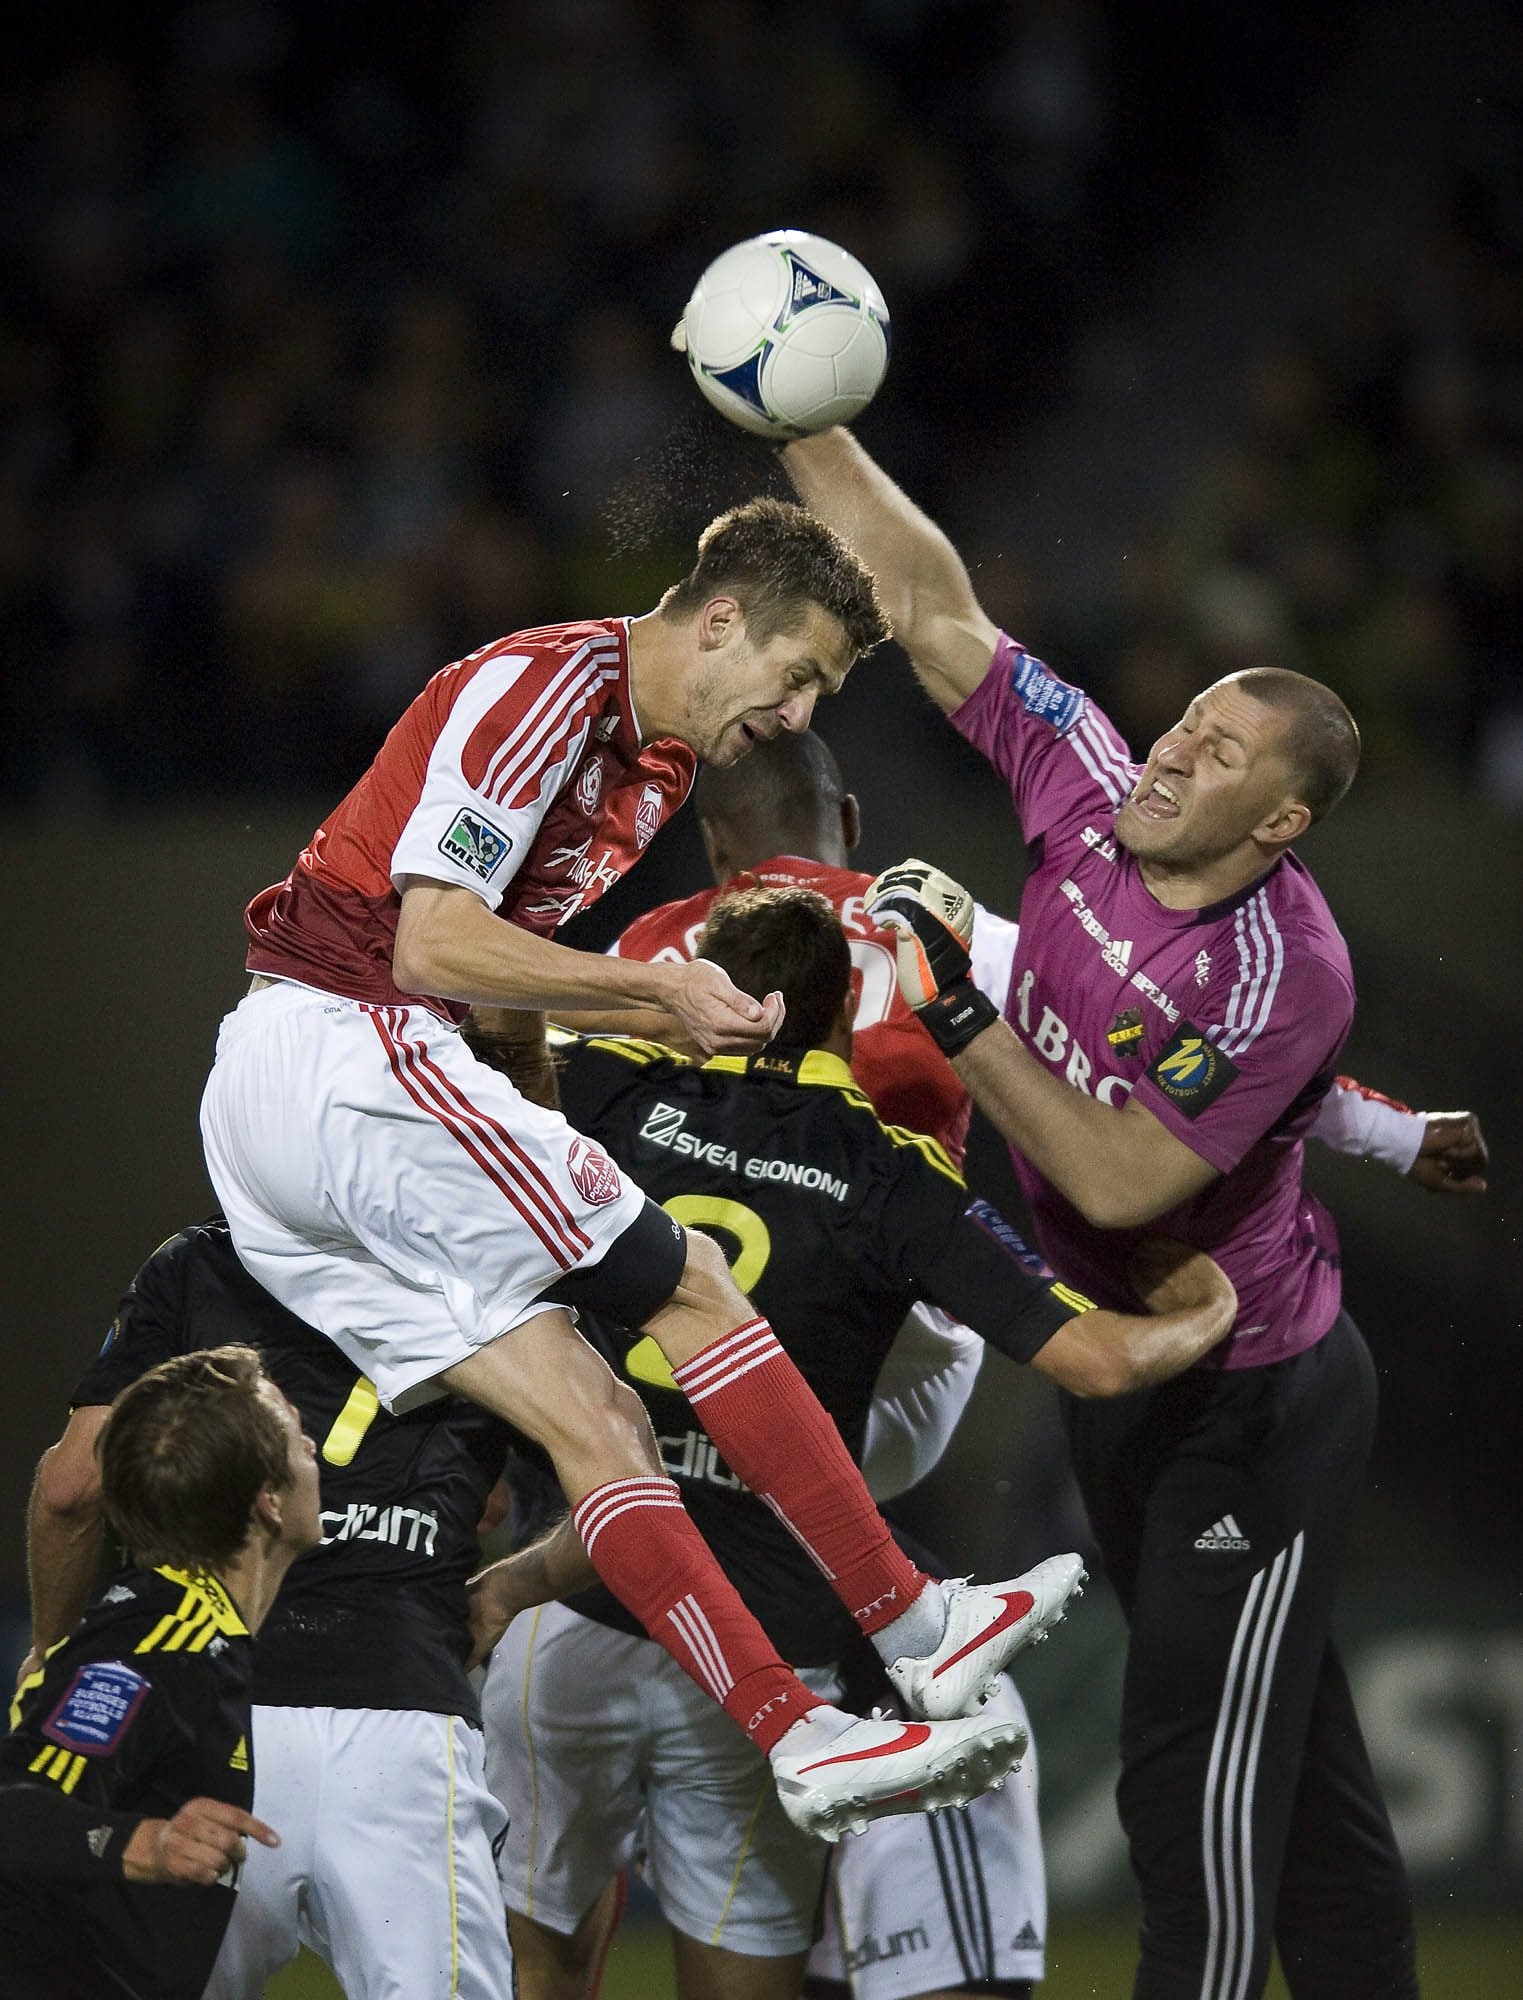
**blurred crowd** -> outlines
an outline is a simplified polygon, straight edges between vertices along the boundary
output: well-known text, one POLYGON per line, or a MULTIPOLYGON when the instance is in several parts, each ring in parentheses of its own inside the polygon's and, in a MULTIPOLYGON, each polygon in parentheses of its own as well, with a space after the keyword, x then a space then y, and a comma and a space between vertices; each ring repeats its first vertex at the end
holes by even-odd
MULTIPOLYGON (((1361 11, 1189 4, 1158 18, 1091 0, 464 0, 422 9, 187 0, 105 18, 89 44, 41 29, 0 87, 0 635, 0 798, 25 805, 334 790, 358 774, 396 711, 436 667, 509 629, 546 619, 646 608, 736 470, 665 341, 704 262, 741 235, 798 225, 847 243, 878 275, 895 313, 895 359, 871 440, 956 535, 972 535, 962 509, 1025 419, 1062 389, 1067 348, 1207 206, 1223 156, 1288 133, 1361 11)), ((1519 104, 1500 99, 1456 159, 1446 223, 1400 286, 1362 298, 1337 324, 1270 333, 1253 364, 1248 424, 1203 463, 1190 515, 1131 552, 1123 583, 1071 621, 1085 668, 1138 730, 1211 666, 1272 653, 1348 691, 1385 755, 1437 754, 1488 771, 1498 794, 1523 803, 1523 700, 1516 618, 1523 551, 1519 104)), ((772 472, 757 446, 746 479, 772 472)))

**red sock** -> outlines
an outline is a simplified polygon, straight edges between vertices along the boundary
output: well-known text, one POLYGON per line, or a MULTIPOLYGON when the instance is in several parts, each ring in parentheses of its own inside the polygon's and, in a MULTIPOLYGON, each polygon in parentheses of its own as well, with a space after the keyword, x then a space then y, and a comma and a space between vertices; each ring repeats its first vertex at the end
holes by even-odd
POLYGON ((822 1703, 783 1661, 724 1573, 684 1508, 674 1480, 653 1476, 616 1480, 593 1489, 574 1510, 575 1525, 602 1580, 685 1672, 727 1712, 764 1754, 791 1725, 822 1703))
POLYGON ((776 1512, 815 1563, 866 1634, 873 1633, 903 1613, 930 1581, 894 1542, 834 1424, 764 1318, 749 1320, 672 1372, 730 1469, 776 1512))

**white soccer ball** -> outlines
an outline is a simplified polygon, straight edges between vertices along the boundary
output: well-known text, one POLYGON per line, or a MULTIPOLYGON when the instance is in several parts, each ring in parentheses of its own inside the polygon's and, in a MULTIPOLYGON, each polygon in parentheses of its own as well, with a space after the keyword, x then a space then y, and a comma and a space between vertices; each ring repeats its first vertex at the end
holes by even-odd
POLYGON ((852 421, 867 405, 884 377, 889 353, 889 312, 881 290, 859 259, 822 237, 798 230, 777 230, 736 244, 705 269, 686 308, 673 345, 684 346, 694 379, 706 399, 727 418, 747 431, 777 438, 795 437, 852 421))

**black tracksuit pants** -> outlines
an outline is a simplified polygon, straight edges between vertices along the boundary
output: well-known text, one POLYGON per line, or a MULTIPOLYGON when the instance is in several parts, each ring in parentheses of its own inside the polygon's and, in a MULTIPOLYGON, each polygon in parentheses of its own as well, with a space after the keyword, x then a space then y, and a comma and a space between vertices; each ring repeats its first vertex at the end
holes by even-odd
POLYGON ((1062 1398, 1076 1475, 1105 1564, 1129 1621, 1117 1802, 1144 1908, 1135 2000, 1258 2000, 1276 1944, 1294 2000, 1406 2000, 1417 1993, 1410 1890, 1330 1633, 1337 1575, 1375 1430, 1375 1371, 1357 1327, 1343 1314, 1319 1344, 1283 1362, 1239 1371, 1194 1370, 1159 1388, 1111 1401, 1062 1398))

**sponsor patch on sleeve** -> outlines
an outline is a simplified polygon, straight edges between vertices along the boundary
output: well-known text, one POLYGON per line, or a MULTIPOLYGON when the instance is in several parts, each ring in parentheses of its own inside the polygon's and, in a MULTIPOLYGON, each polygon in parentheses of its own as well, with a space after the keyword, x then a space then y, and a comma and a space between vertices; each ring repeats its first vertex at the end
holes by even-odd
POLYGON ((1083 691, 1063 681, 1053 674, 1043 662, 1023 650, 1017 649, 1010 683, 1011 689, 1028 713, 1038 720, 1045 721, 1060 735, 1068 730, 1081 712, 1085 699, 1083 691))
POLYGON ((475 812, 463 808, 447 832, 438 843, 439 851, 454 862, 484 880, 488 880, 510 851, 512 844, 510 837, 475 812))
POLYGON ((1055 1275, 1052 1268, 1015 1228, 1000 1211, 981 1198, 975 1196, 967 1205, 967 1216, 995 1239, 1030 1276, 1050 1281, 1055 1275))
POLYGON ((1183 1021, 1145 1074, 1185 1116, 1193 1120, 1223 1093, 1238 1074, 1236 1066, 1189 1021, 1183 1021))
POLYGON ((151 1685, 147 1678, 121 1661, 95 1661, 81 1664, 64 1694, 42 1726, 42 1734, 51 1741, 86 1756, 110 1755, 118 1747, 151 1685))

